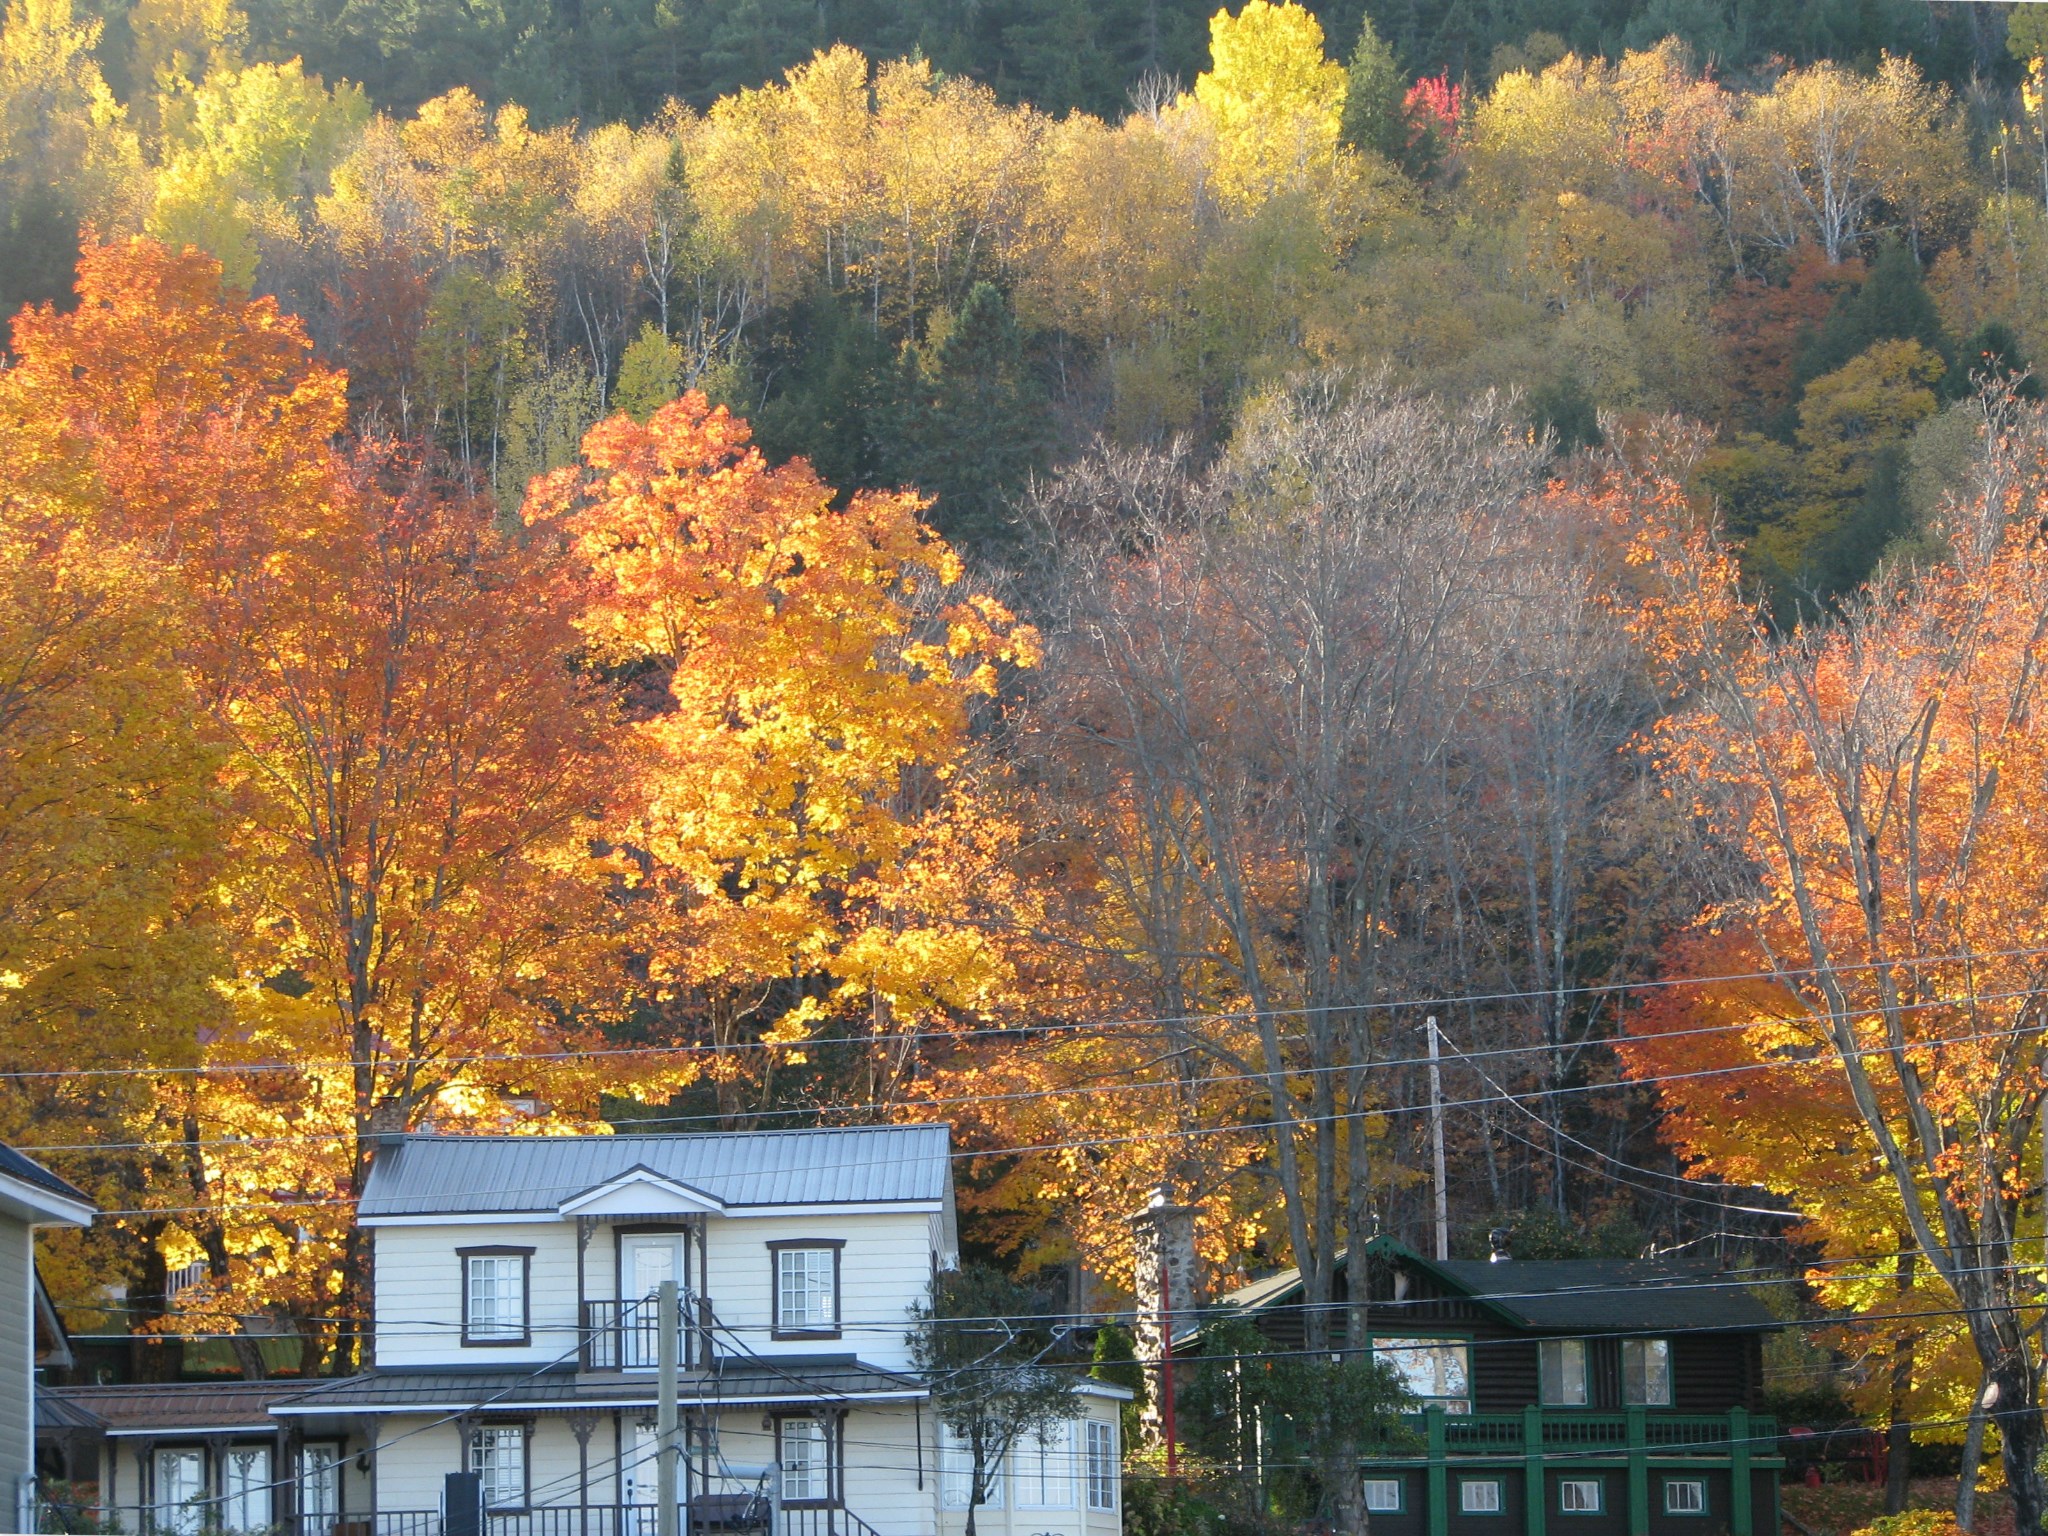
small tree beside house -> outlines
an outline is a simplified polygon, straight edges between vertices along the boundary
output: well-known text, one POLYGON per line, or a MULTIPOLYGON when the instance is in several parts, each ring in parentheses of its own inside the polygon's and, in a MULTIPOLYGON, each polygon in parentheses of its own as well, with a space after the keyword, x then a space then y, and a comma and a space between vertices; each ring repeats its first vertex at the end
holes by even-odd
POLYGON ((1039 1302, 1030 1289, 985 1266, 969 1266, 936 1276, 929 1301, 911 1310, 914 1326, 909 1337, 914 1365, 927 1381, 938 1421, 959 1440, 969 1471, 965 1536, 976 1536, 976 1511, 987 1502, 993 1483, 1010 1449, 1028 1436, 1043 1435, 1075 1414, 1074 1393, 1067 1372, 1043 1362, 1058 1340, 1037 1316, 1039 1302))

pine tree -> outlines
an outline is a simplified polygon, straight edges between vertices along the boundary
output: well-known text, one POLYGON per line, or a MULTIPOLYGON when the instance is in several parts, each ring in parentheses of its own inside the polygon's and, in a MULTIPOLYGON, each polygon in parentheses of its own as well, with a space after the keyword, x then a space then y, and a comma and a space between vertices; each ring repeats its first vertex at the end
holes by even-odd
POLYGON ((1364 20, 1347 68, 1347 87, 1341 131, 1344 142, 1362 151, 1370 149, 1399 165, 1407 148, 1408 125, 1403 106, 1406 80, 1392 47, 1381 38, 1369 15, 1364 20))

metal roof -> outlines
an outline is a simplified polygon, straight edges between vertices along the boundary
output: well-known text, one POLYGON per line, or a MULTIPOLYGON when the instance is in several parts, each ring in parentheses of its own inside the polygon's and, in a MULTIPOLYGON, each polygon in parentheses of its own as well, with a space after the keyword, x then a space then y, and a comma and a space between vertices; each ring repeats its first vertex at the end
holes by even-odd
POLYGON ((376 1152, 357 1212, 366 1221, 399 1216, 552 1212, 566 1200, 640 1168, 701 1191, 730 1206, 945 1203, 950 1195, 949 1126, 935 1124, 694 1134, 500 1137, 409 1134, 376 1152))
MULTIPOLYGON (((1744 1283, 1721 1273, 1670 1268, 1650 1261, 1567 1260, 1435 1261, 1386 1238, 1377 1238, 1369 1250, 1377 1257, 1439 1276, 1450 1292, 1489 1307, 1504 1320, 1535 1332, 1640 1333, 1668 1329, 1689 1331, 1773 1331, 1783 1325, 1744 1283)), ((1297 1267, 1249 1284, 1221 1298, 1223 1304, 1254 1312, 1291 1304, 1302 1289, 1302 1274, 1297 1267)), ((1340 1251, 1333 1262, 1340 1274, 1348 1268, 1348 1253, 1340 1251)), ((1199 1333, 1199 1323, 1190 1323, 1185 1334, 1199 1333)), ((1382 1313, 1399 1310, 1375 1302, 1382 1313)))
POLYGON ((239 1430, 269 1432, 271 1404, 305 1391, 304 1381, 272 1381, 264 1382, 172 1383, 37 1387, 37 1420, 53 1427, 100 1427, 112 1434, 141 1434, 160 1430, 185 1432, 239 1430))
POLYGON ((76 1187, 5 1143, 0 1143, 0 1174, 10 1175, 47 1193, 91 1206, 91 1198, 76 1187))
MULTIPOLYGON (((279 1402, 276 1410, 284 1415, 531 1408, 653 1408, 657 1401, 655 1381, 649 1377, 590 1378, 566 1367, 538 1371, 497 1368, 481 1370, 380 1370, 326 1384, 279 1402)), ((918 1379, 861 1362, 851 1355, 772 1357, 720 1361, 714 1371, 681 1373, 678 1399, 689 1405, 731 1405, 792 1401, 807 1402, 926 1396, 926 1389, 918 1379)))

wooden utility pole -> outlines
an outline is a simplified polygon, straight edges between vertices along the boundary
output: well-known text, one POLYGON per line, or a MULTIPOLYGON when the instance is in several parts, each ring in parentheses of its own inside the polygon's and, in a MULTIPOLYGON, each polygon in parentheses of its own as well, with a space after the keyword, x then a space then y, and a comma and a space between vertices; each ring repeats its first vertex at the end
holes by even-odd
POLYGON ((1432 1015, 1427 1018, 1430 1101, 1429 1119, 1433 1161, 1436 1258, 1441 1262, 1449 1259, 1449 1235, 1446 1162, 1443 1121, 1443 1105, 1439 1058, 1439 1031, 1436 1017, 1432 1015))
POLYGON ((678 1420, 678 1348, 679 1308, 677 1283, 672 1279, 660 1282, 657 1304, 658 1352, 657 1475, 657 1536, 679 1536, 676 1478, 676 1455, 678 1420))

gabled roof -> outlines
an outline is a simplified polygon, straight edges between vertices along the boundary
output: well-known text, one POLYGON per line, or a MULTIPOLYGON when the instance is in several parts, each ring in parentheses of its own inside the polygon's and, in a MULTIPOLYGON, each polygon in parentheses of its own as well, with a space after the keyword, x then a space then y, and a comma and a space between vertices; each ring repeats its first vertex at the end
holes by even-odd
POLYGON ((71 1225, 85 1225, 91 1222, 94 1209, 91 1199, 84 1192, 8 1145, 0 1142, 0 1202, 31 1222, 53 1222, 71 1225))
POLYGON ((950 1203, 949 1127, 938 1124, 672 1135, 503 1136, 415 1135, 396 1138, 375 1155, 357 1213, 364 1223, 457 1215, 555 1215, 568 1203, 642 1170, 644 1175, 699 1192, 727 1208, 816 1205, 892 1205, 944 1210, 950 1203))
MULTIPOLYGON (((1511 1326, 1544 1333, 1639 1333, 1670 1329, 1688 1331, 1768 1331, 1782 1326, 1745 1285, 1723 1273, 1669 1267, 1651 1261, 1563 1260, 1440 1261, 1428 1259, 1390 1238, 1375 1238, 1366 1250, 1373 1258, 1433 1276, 1448 1294, 1469 1299, 1511 1326)), ((1292 1304, 1302 1292, 1302 1278, 1298 1267, 1257 1281, 1222 1298, 1223 1303, 1252 1312, 1292 1304)), ((1348 1254, 1340 1253, 1334 1262, 1341 1273, 1347 1266, 1348 1254)))

